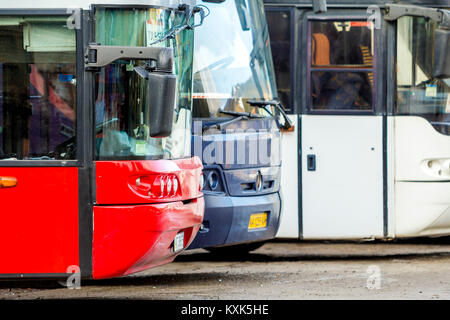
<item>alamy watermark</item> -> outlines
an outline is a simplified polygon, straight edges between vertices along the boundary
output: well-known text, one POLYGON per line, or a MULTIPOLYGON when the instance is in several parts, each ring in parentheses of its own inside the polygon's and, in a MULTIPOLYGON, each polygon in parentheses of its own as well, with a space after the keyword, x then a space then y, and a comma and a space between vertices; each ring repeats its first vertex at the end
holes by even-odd
POLYGON ((66 25, 68 29, 77 29, 77 30, 81 29, 81 23, 82 19, 81 10, 80 8, 68 8, 66 12, 69 14, 69 17, 67 18, 66 25))
POLYGON ((381 29, 381 23, 382 19, 381 10, 379 6, 374 5, 370 5, 367 9, 367 22, 371 23, 369 24, 370 28, 374 28, 373 27, 378 30, 381 29))
POLYGON ((367 268, 366 272, 368 276, 367 280, 366 281, 366 288, 370 290, 376 290, 381 289, 381 286, 382 276, 380 267, 377 265, 371 265, 367 268))
POLYGON ((193 126, 194 135, 193 144, 193 148, 194 154, 200 157, 204 164, 241 165, 267 165, 280 162, 280 132, 278 128, 268 129, 255 129, 251 128, 243 129, 229 129, 218 131, 216 135, 214 133, 203 135, 203 123, 200 121, 194 121, 193 126))
POLYGON ((66 273, 71 274, 67 279, 65 283, 65 286, 69 289, 80 289, 81 287, 81 274, 79 266, 75 265, 72 265, 67 268, 66 273))

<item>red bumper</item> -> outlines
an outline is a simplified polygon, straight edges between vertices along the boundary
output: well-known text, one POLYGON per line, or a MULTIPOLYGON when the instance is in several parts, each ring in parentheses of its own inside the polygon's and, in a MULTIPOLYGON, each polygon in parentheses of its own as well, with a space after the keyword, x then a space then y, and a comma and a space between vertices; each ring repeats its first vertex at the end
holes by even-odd
POLYGON ((166 263, 171 262, 181 251, 174 253, 172 246, 173 240, 178 232, 184 231, 184 249, 192 242, 202 222, 204 209, 204 200, 201 196, 187 203, 179 202, 145 205, 126 205, 98 206, 94 207, 93 263, 93 278, 97 279, 124 276, 166 263))

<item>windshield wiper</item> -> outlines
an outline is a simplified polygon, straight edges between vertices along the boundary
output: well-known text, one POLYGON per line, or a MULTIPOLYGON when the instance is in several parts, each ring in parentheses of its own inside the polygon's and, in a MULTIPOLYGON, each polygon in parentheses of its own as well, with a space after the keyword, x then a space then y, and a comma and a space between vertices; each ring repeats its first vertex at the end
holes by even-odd
POLYGON ((289 118, 288 118, 283 106, 282 106, 280 101, 274 100, 248 100, 247 103, 252 106, 261 108, 273 116, 271 112, 265 108, 268 106, 272 106, 276 107, 277 111, 283 116, 284 120, 284 124, 280 126, 278 119, 276 119, 276 120, 278 124, 281 129, 288 130, 292 128, 292 123, 289 118))
POLYGON ((219 108, 219 113, 221 113, 229 115, 233 115, 238 117, 251 118, 264 118, 264 116, 256 114, 253 114, 249 112, 241 112, 231 111, 220 109, 219 108))
MULTIPOLYGON (((210 13, 209 8, 203 5, 196 5, 190 11, 186 12, 183 22, 175 26, 168 31, 165 35, 151 43, 150 42, 150 46, 161 42, 170 39, 174 39, 176 35, 186 29, 192 30, 197 27, 202 25, 204 20, 210 13), (194 17, 196 13, 200 13, 200 22, 197 24, 190 24, 189 22, 193 16, 194 17), (209 11, 205 14, 205 7, 209 11)), ((188 10, 188 7, 185 5, 181 5, 178 10, 188 10)))
POLYGON ((235 116, 233 119, 217 123, 208 124, 203 126, 202 128, 203 132, 210 128, 216 127, 217 129, 221 130, 226 126, 238 121, 243 120, 247 120, 250 118, 264 118, 264 116, 259 115, 250 113, 240 112, 230 111, 219 109, 219 113, 235 116))

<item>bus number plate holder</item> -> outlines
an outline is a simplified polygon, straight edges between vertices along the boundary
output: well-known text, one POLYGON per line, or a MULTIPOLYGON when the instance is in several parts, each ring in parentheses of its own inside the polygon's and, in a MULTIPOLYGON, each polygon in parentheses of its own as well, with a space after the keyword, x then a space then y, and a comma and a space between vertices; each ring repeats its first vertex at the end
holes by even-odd
POLYGON ((250 216, 249 224, 248 226, 248 230, 259 229, 267 227, 267 213, 255 213, 250 216))
POLYGON ((184 232, 179 232, 175 237, 173 243, 173 248, 174 252, 177 252, 183 249, 184 247, 184 232))

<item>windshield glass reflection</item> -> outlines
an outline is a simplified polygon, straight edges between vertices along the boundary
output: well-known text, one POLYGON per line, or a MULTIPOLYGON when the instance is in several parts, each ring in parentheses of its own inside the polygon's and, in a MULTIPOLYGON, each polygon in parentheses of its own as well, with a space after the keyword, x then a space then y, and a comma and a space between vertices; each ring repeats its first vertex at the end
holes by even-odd
POLYGON ((245 102, 251 99, 258 99, 271 100, 276 99, 276 88, 267 27, 262 2, 257 0, 227 0, 219 4, 211 3, 204 3, 210 10, 210 16, 205 21, 203 27, 198 30, 195 38, 194 81, 194 117, 205 118, 230 116, 219 112, 221 109, 230 111, 243 112, 250 112, 270 117, 270 113, 260 108, 253 108, 245 102))

